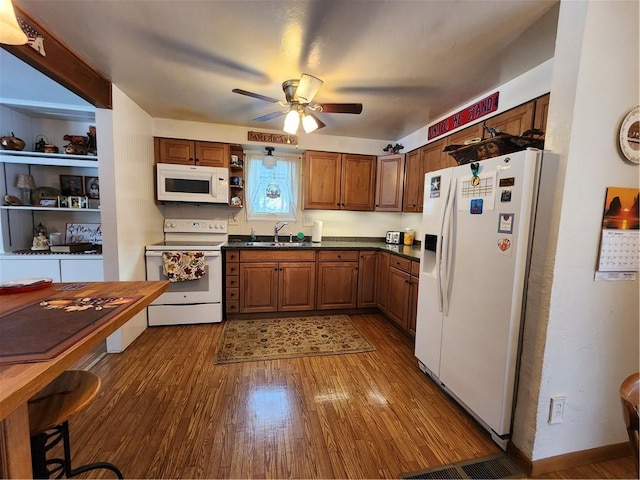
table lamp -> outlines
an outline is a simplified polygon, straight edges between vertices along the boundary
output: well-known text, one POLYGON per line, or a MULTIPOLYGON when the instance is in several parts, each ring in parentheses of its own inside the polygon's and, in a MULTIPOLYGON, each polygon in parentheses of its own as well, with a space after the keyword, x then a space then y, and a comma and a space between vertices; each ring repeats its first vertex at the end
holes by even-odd
POLYGON ((21 191, 21 202, 26 205, 31 205, 31 190, 36 187, 34 179, 32 175, 28 174, 18 174, 17 178, 16 185, 21 191))

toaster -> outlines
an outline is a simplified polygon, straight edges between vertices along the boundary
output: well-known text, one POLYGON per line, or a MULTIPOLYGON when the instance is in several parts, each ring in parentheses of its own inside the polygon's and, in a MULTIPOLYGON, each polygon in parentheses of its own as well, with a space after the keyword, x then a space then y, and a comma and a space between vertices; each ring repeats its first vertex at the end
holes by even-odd
POLYGON ((398 245, 403 243, 404 241, 404 232, 396 231, 387 231, 386 236, 386 243, 389 244, 396 244, 398 245))

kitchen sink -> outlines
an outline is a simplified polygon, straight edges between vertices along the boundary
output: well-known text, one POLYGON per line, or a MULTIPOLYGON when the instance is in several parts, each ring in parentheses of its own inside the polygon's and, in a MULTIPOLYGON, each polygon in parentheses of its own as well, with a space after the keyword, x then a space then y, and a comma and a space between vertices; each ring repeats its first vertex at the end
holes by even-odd
POLYGON ((257 247, 267 247, 282 248, 289 247, 287 248, 296 247, 308 247, 311 245, 307 242, 246 242, 245 246, 250 247, 252 246, 257 247))

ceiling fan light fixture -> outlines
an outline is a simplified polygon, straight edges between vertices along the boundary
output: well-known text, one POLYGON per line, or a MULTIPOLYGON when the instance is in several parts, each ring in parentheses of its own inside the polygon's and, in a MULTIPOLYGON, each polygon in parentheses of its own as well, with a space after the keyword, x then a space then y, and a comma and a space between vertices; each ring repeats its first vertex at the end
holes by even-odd
POLYGON ((310 133, 316 130, 319 126, 315 119, 311 116, 306 114, 303 117, 302 122, 303 128, 305 132, 306 133, 310 133))
POLYGON ((11 45, 23 45, 28 42, 28 38, 18 23, 11 0, 0 0, 0 43, 11 45))
POLYGON ((263 158, 262 162, 262 166, 266 168, 271 168, 275 167, 277 163, 276 158, 273 154, 274 147, 264 147, 267 151, 266 155, 263 158))
POLYGON ((291 109, 287 114, 284 121, 284 125, 283 130, 287 133, 292 135, 297 133, 298 128, 300 121, 300 116, 297 110, 291 109))

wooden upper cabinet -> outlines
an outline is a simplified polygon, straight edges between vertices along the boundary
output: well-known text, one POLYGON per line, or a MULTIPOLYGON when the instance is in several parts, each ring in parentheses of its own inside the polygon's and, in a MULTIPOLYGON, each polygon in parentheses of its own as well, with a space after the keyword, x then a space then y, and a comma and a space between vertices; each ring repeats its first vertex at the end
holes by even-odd
POLYGON ((405 167, 403 206, 403 212, 422 212, 422 194, 424 178, 421 149, 416 149, 406 154, 405 167))
MULTIPOLYGON (((506 133, 513 135, 518 136, 533 127, 534 109, 534 102, 530 102, 511 109, 486 120, 486 125, 506 133)), ((490 135, 484 131, 484 138, 489 138, 490 135)))
POLYGON ((374 206, 376 168, 376 156, 370 155, 348 154, 342 154, 341 197, 340 208, 345 210, 364 211, 374 211, 374 206))
POLYGON ((306 209, 315 209, 336 210, 340 209, 341 154, 332 152, 306 151, 304 155, 304 176, 303 207, 306 209))
POLYGON ((438 170, 452 166, 451 160, 455 161, 450 155, 443 151, 446 143, 446 138, 430 143, 421 148, 421 153, 423 168, 423 183, 424 181, 424 173, 426 173, 438 170))
POLYGON ((309 209, 374 211, 374 205, 376 157, 368 155, 346 154, 331 152, 307 151, 304 155, 304 176, 303 209, 309 209))
POLYGON ((534 109, 534 119, 533 128, 546 132, 546 126, 548 115, 548 110, 550 99, 550 94, 545 95, 535 100, 534 109))
POLYGON ((230 153, 229 145, 224 143, 203 142, 195 141, 196 160, 196 164, 200 166, 222 167, 227 168, 229 167, 230 153))
POLYGON ((207 142, 181 139, 161 138, 155 137, 155 151, 157 163, 167 163, 187 165, 194 165, 216 167, 228 167, 230 152, 228 144, 213 142, 207 142))
POLYGON ((375 203, 375 211, 397 212, 402 211, 403 189, 405 162, 405 154, 390 155, 377 157, 375 203))

